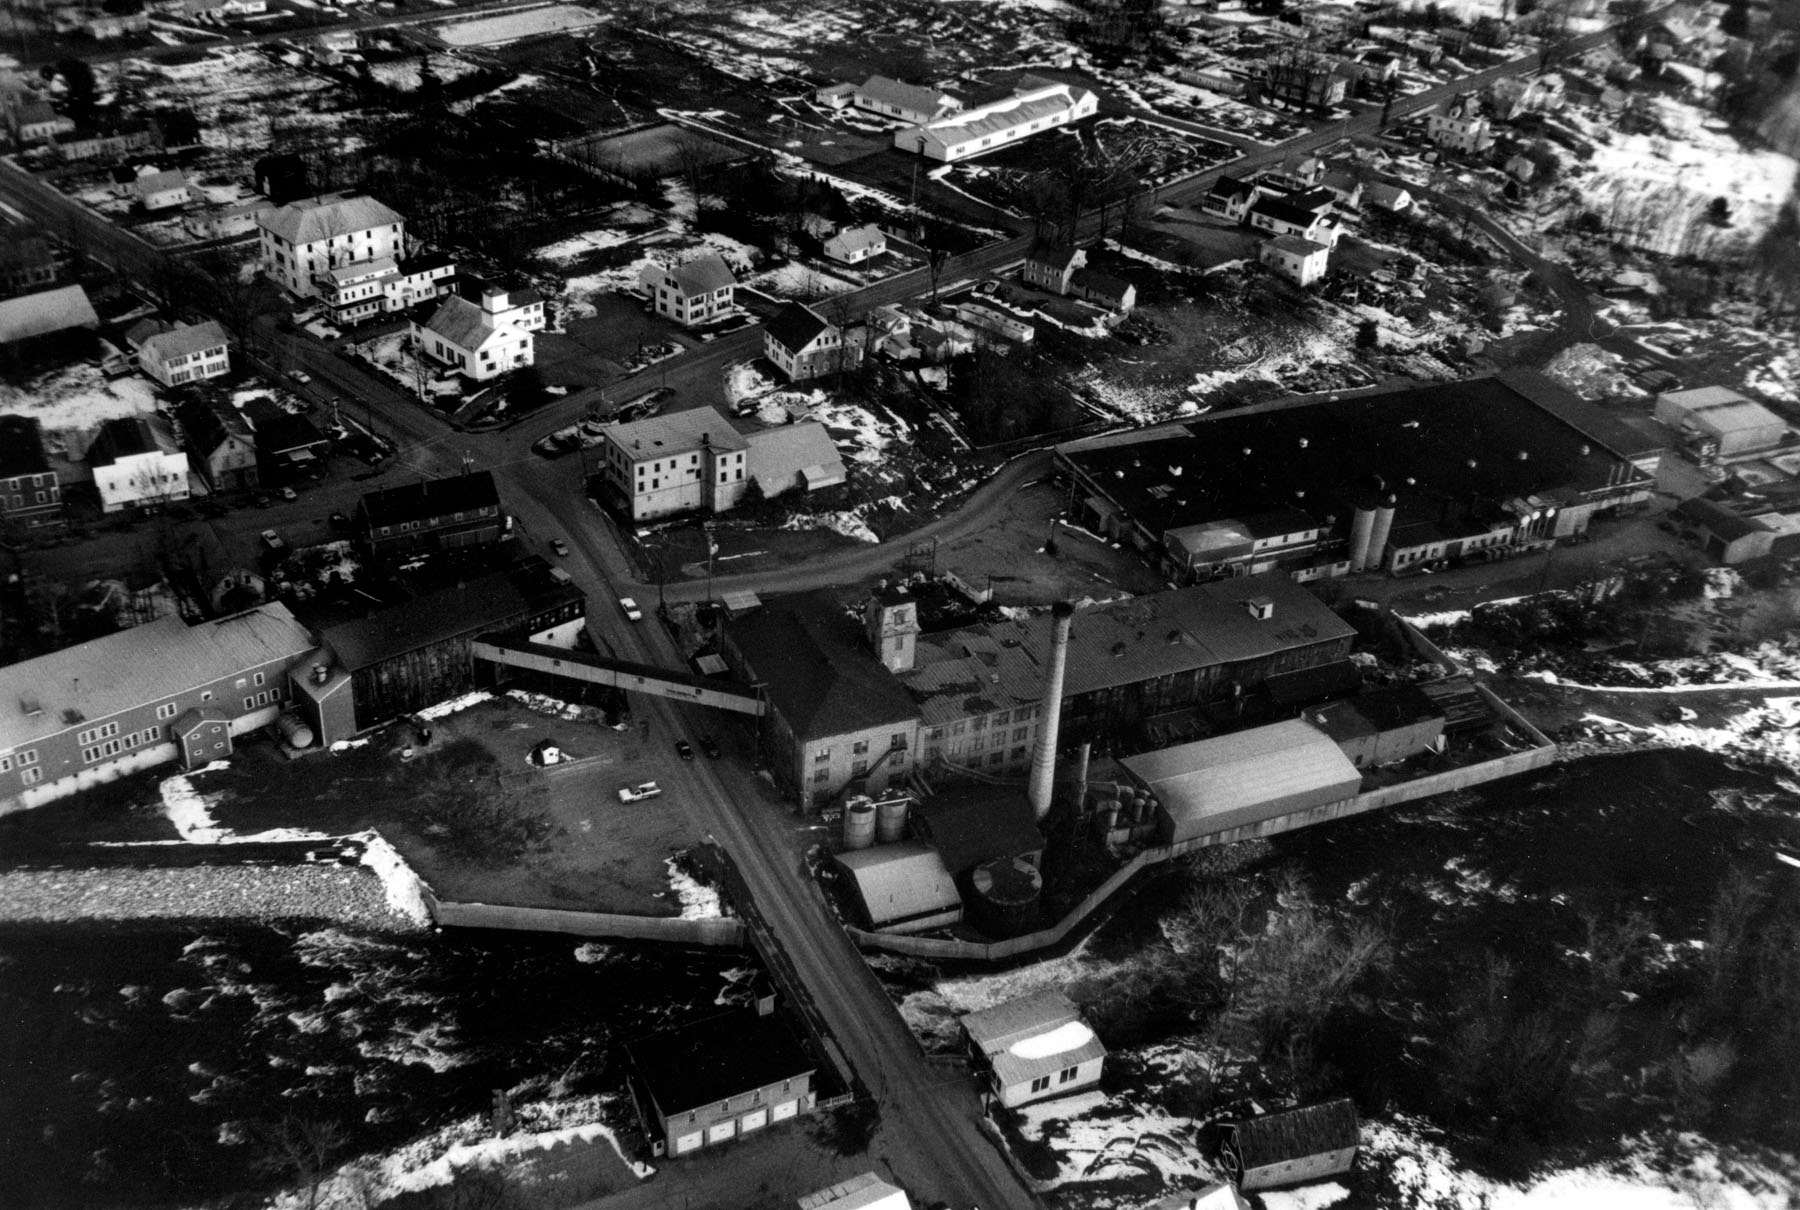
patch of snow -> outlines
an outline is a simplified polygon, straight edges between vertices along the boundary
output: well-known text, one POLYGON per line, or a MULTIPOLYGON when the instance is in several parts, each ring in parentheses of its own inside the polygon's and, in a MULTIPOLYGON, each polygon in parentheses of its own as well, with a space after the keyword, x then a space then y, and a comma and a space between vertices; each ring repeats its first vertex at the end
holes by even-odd
POLYGON ((492 694, 486 691, 476 690, 422 709, 416 713, 418 717, 427 721, 438 719, 472 707, 486 701, 491 700, 492 694))
POLYGON ((723 913, 720 895, 717 889, 703 884, 679 868, 676 859, 672 857, 665 860, 671 892, 680 905, 679 917, 683 919, 712 919, 722 917, 723 913))
POLYGON ((1095 1035, 1087 1025, 1078 1020, 1068 1022, 1042 1034, 1020 1040, 1009 1047, 1009 1052, 1020 1059, 1034 1060, 1047 1058, 1078 1049, 1093 1040, 1095 1035))
POLYGON ((364 843, 360 863, 374 872, 381 882, 389 906, 396 912, 422 926, 432 924, 432 918, 425 900, 425 888, 423 882, 398 851, 377 832, 367 832, 360 835, 364 843))

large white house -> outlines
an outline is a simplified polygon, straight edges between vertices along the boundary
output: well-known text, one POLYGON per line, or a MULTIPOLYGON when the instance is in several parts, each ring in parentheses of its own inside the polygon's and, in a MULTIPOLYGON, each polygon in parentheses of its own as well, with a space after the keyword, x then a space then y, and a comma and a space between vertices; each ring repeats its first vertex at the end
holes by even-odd
POLYGON ((362 195, 334 195, 293 202, 259 216, 261 266, 268 276, 293 293, 303 297, 317 297, 336 288, 331 272, 386 258, 392 262, 405 254, 403 217, 375 199, 362 195))
POLYGON ((105 513, 117 512, 129 506, 153 506, 185 500, 190 496, 188 454, 180 449, 167 422, 155 415, 118 418, 107 421, 86 455, 105 513))
POLYGON ((718 253, 707 253, 679 265, 669 266, 651 263, 640 272, 639 285, 649 296, 655 311, 685 326, 692 326, 718 318, 733 309, 736 280, 732 270, 718 253))
POLYGON ((1432 144, 1466 153, 1476 153, 1486 150, 1494 141, 1488 117, 1483 113, 1479 97, 1474 94, 1465 94, 1456 98, 1439 113, 1433 113, 1428 120, 1428 136, 1432 144))
POLYGON ((228 372, 230 367, 227 335, 221 323, 209 320, 198 324, 169 326, 153 321, 133 328, 127 335, 127 344, 134 344, 139 368, 148 376, 167 387, 220 376, 228 372))
POLYGON ((894 132, 893 146, 942 162, 954 162, 991 151, 1049 129, 1066 126, 1095 114, 1099 100, 1091 91, 1067 84, 1028 76, 1021 81, 1025 88, 1001 100, 894 132))
POLYGON ((511 292, 495 287, 484 288, 479 305, 456 295, 447 297, 424 323, 412 323, 414 348, 478 381, 490 379, 511 370, 535 363, 534 332, 545 327, 543 301, 532 291, 511 292))
POLYGON ((1259 258, 1261 263, 1304 288, 1309 287, 1325 275, 1331 248, 1324 244, 1295 234, 1284 234, 1265 241, 1261 248, 1259 258))
POLYGON ((634 521, 689 512, 722 512, 736 506, 749 480, 748 442, 716 408, 698 408, 604 428, 600 476, 610 501, 634 521))
POLYGON ((841 329, 804 304, 789 301, 764 326, 764 354, 790 381, 800 381, 855 368, 861 363, 862 347, 841 329))

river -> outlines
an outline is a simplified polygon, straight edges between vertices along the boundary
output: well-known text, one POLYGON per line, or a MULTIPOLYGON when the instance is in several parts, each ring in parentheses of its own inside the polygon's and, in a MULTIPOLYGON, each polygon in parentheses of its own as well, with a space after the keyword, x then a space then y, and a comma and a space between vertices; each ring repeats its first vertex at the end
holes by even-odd
POLYGON ((379 935, 330 926, 247 927, 149 923, 0 926, 0 1206, 138 1206, 193 1202, 272 1186, 268 1131, 303 1120, 335 1123, 345 1134, 339 1158, 390 1146, 491 1106, 493 1089, 516 1089, 523 1101, 550 1088, 568 1096, 617 1088, 613 1042, 744 999, 751 967, 742 955, 629 945, 601 945, 536 934, 379 935))

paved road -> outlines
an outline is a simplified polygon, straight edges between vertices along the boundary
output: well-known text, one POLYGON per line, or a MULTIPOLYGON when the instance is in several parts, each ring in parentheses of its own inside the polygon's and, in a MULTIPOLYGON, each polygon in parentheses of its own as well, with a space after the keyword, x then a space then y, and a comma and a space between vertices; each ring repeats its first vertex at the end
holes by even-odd
MULTIPOLYGON (((666 782, 699 806, 712 834, 734 858, 762 914, 840 1046, 882 1111, 877 1148, 920 1201, 946 1200, 1022 1210, 1034 1203, 977 1128, 979 1109, 970 1080, 927 1065, 909 1031, 849 940, 820 902, 793 845, 792 821, 765 810, 724 782, 717 765, 672 762, 666 782)), ((378 405, 377 426, 401 442, 400 474, 452 472, 464 454, 498 474, 527 544, 566 535, 573 550, 565 565, 593 602, 598 640, 624 657, 678 668, 682 662, 666 632, 654 624, 632 626, 601 604, 624 591, 646 597, 656 590, 637 584, 617 535, 580 492, 580 459, 548 463, 528 453, 533 437, 573 422, 592 401, 624 399, 662 377, 661 366, 599 391, 575 392, 509 432, 461 433, 393 387, 342 364, 333 353, 303 340, 274 340, 277 361, 299 361, 320 380, 378 405)), ((902 542, 847 553, 805 569, 716 579, 711 588, 791 588, 877 574, 922 536, 953 537, 979 525, 1015 487, 1043 473, 1050 455, 1041 452, 1016 459, 984 486, 964 509, 902 542)), ((78 229, 102 258, 146 284, 160 279, 164 254, 11 168, 0 164, 0 196, 57 230, 78 229)), ((1379 117, 1365 114, 1236 160, 1160 190, 1159 200, 1177 204, 1200 199, 1222 172, 1241 172, 1375 129, 1379 117)), ((730 334, 665 371, 695 385, 760 347, 760 328, 730 334)), ((639 717, 665 738, 720 728, 718 719, 657 698, 637 703, 639 717)), ((978 276, 1023 258, 1031 240, 1022 235, 951 260, 941 280, 978 276)), ((1402 117, 1503 75, 1530 70, 1530 56, 1394 103, 1393 116, 1402 117)), ((930 276, 922 269, 857 291, 847 301, 853 315, 927 291, 930 276)), ((1080 239, 1097 235, 1100 216, 1090 215, 1078 226, 1080 239)), ((670 586, 677 600, 705 591, 705 585, 670 586)))

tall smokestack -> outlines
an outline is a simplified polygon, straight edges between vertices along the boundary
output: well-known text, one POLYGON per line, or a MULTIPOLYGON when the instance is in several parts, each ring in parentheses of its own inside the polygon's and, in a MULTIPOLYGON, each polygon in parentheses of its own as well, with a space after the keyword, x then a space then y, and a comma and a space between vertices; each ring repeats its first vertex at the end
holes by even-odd
POLYGON ((1068 645, 1074 607, 1069 601, 1059 601, 1053 607, 1053 633, 1049 664, 1043 694, 1043 716, 1039 727, 1029 783, 1029 799, 1036 818, 1041 821, 1049 812, 1053 794, 1053 782, 1068 645))

